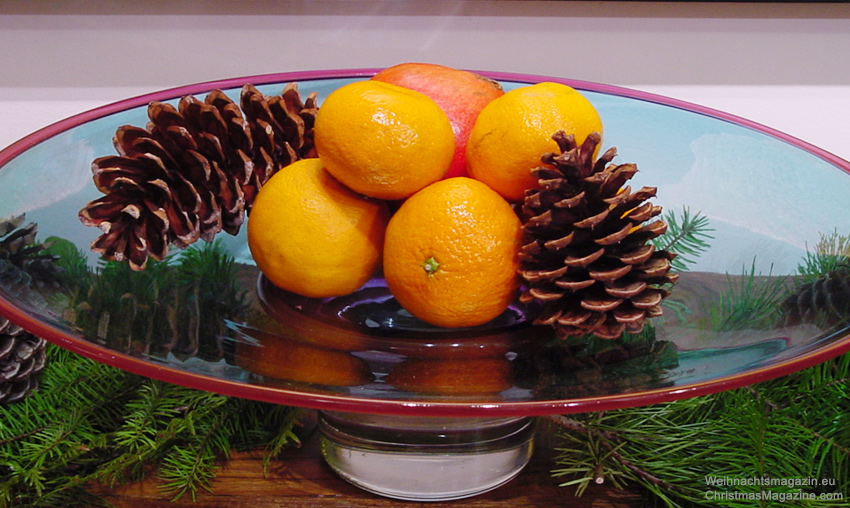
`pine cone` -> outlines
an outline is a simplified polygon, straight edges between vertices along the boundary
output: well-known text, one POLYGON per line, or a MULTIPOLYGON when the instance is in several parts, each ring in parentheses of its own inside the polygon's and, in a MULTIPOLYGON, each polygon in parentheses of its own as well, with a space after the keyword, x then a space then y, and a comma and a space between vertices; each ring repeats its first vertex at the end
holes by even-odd
POLYGON ((261 186, 279 169, 301 158, 315 157, 312 130, 317 110, 316 93, 311 93, 303 103, 296 84, 285 85, 281 96, 267 97, 250 84, 242 88, 239 106, 219 90, 211 91, 203 102, 192 96, 183 97, 176 108, 168 103, 154 102, 148 106, 148 127, 121 126, 112 141, 119 155, 97 158, 92 165, 94 183, 104 196, 87 204, 78 214, 85 225, 99 227, 104 233, 91 244, 92 250, 111 260, 127 260, 134 270, 144 270, 148 257, 163 260, 171 244, 182 249, 200 239, 209 241, 222 230, 236 235, 261 186))
POLYGON ((781 306, 786 326, 793 326, 805 323, 809 323, 828 328, 837 324, 847 322, 850 317, 850 265, 844 265, 818 277, 815 281, 801 285, 794 293, 790 295, 782 302, 781 306))
POLYGON ((6 287, 35 285, 40 287, 58 285, 62 270, 55 263, 57 257, 43 252, 49 245, 36 242, 37 226, 34 222, 21 227, 25 220, 24 214, 4 220, 0 220, 0 278, 6 287))
POLYGON ((578 397, 604 394, 616 389, 643 389, 649 382, 658 381, 668 370, 678 366, 678 353, 674 343, 657 339, 655 329, 648 324, 640 334, 624 334, 616 340, 599 339, 584 337, 551 342, 520 353, 514 363, 519 386, 533 390, 545 397, 578 397))
POLYGON ((38 374, 43 370, 45 363, 45 351, 46 341, 29 333, 0 317, 0 404, 8 404, 24 398, 38 387, 38 374))
POLYGON ((520 274, 528 285, 520 300, 525 303, 538 302, 541 308, 534 324, 552 325, 560 338, 590 334, 610 339, 619 337, 623 332, 636 333, 641 331, 647 318, 661 314, 660 301, 669 294, 660 285, 676 282, 677 275, 669 273, 673 253, 657 249, 648 241, 666 232, 667 226, 661 219, 644 225, 646 221, 660 214, 662 208, 644 201, 655 196, 656 188, 645 187, 635 192, 623 186, 637 171, 635 164, 609 165, 617 152, 612 147, 594 162, 594 153, 601 140, 599 133, 592 133, 581 146, 577 146, 572 136, 559 132, 553 136, 562 153, 543 155, 544 166, 534 169, 539 187, 527 191, 521 211, 524 240, 520 255, 521 265, 520 274))

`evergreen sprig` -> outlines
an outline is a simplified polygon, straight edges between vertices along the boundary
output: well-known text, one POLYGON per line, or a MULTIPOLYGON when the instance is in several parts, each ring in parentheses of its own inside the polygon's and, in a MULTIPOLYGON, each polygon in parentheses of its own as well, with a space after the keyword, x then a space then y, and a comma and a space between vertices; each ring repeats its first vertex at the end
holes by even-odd
POLYGON ((694 398, 637 408, 555 417, 562 441, 553 474, 557 477, 569 477, 562 485, 576 485, 579 496, 590 484, 608 482, 619 487, 634 482, 647 490, 647 505, 673 507, 704 506, 738 508, 757 506, 783 508, 790 506, 815 507, 846 506, 850 485, 850 354, 791 375, 752 386, 694 398), (779 485, 739 485, 734 482, 773 477, 779 485), (815 479, 819 485, 805 486, 781 483, 790 479, 815 479), (728 499, 750 495, 761 495, 762 491, 771 493, 774 500, 728 499), (843 495, 844 499, 825 499, 820 496, 843 495), (714 484, 719 479, 727 484, 714 484))
POLYGON ((788 295, 790 285, 786 277, 776 277, 770 272, 766 274, 756 273, 756 260, 754 258, 748 271, 745 267, 740 276, 734 277, 728 274, 726 290, 708 310, 708 322, 704 327, 719 332, 749 328, 758 329, 767 329, 776 325, 780 317, 782 300, 788 295))
POLYGON ((811 282, 823 274, 830 272, 847 265, 850 254, 850 235, 840 235, 836 230, 829 234, 821 234, 820 238, 813 251, 808 251, 802 261, 798 266, 798 272, 801 276, 801 283, 811 282))
POLYGON ((296 430, 300 414, 298 409, 218 395, 140 377, 85 358, 55 346, 48 346, 48 360, 38 392, 19 403, 0 407, 0 507, 33 507, 94 506, 106 506, 105 501, 92 496, 85 487, 93 482, 114 485, 155 475, 163 481, 162 489, 176 498, 187 494, 193 497, 199 489, 208 489, 219 463, 234 449, 267 448, 267 460, 271 460, 285 447, 298 443, 296 430))
POLYGON ((674 271, 683 272, 688 270, 697 260, 702 253, 709 249, 714 229, 710 227, 709 219, 699 212, 693 214, 688 207, 683 207, 680 215, 671 210, 664 213, 662 218, 669 228, 665 234, 653 240, 655 247, 660 250, 665 250, 677 254, 671 263, 674 271))
MULTIPOLYGON (((693 214, 689 208, 683 206, 681 213, 672 210, 666 211, 661 218, 669 226, 666 233, 652 240, 654 247, 659 250, 665 250, 677 255, 670 263, 673 271, 680 273, 688 271, 697 260, 701 254, 709 249, 713 231, 708 218, 699 212, 693 214)), ((671 298, 667 298, 661 303, 665 308, 673 312, 679 321, 685 323, 692 312, 684 303, 671 298)), ((664 315, 655 321, 665 321, 664 315)))

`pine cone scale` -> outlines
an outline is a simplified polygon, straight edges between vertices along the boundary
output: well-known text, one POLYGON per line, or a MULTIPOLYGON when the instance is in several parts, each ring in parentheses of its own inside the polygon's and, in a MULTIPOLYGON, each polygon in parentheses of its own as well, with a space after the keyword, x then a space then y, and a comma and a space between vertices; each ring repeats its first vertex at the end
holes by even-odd
POLYGON ((605 266, 589 269, 588 273, 591 278, 597 281, 606 282, 617 280, 623 277, 631 271, 632 271, 633 265, 627 265, 623 264, 623 265, 611 267, 605 266))
POLYGON ((557 279, 564 275, 569 268, 565 266, 561 268, 553 270, 528 270, 525 274, 525 280, 529 282, 536 282, 544 280, 552 280, 557 279))
POLYGON ((626 214, 626 215, 631 221, 644 222, 660 214, 662 210, 661 208, 650 203, 647 203, 637 208, 634 209, 626 214))
POLYGON ((594 239, 594 243, 604 246, 609 246, 618 244, 629 235, 633 225, 629 222, 625 222, 620 229, 600 238, 594 239))
POLYGON ((655 247, 650 244, 644 244, 634 248, 633 249, 618 255, 619 260, 626 264, 633 265, 640 265, 647 262, 655 252, 655 247))
POLYGON ((637 167, 633 164, 624 164, 615 167, 609 171, 597 173, 599 175, 604 175, 604 179, 601 184, 599 191, 602 195, 614 195, 619 192, 623 185, 637 173, 637 167))
POLYGON ((655 307, 660 304, 664 296, 660 291, 649 288, 641 294, 630 298, 631 305, 639 309, 649 309, 655 307))
POLYGON ((606 208, 600 212, 590 216, 585 219, 573 222, 573 227, 581 229, 592 229, 594 228, 607 218, 610 212, 610 208, 606 208))
POLYGON ((580 278, 577 276, 572 279, 561 278, 553 282, 557 287, 567 289, 572 292, 576 292, 591 286, 595 283, 594 279, 588 277, 584 278, 580 278))
POLYGON ((557 208, 573 208, 579 205, 583 201, 584 197, 584 192, 582 191, 573 197, 562 199, 556 202, 553 206, 557 208))
POLYGON ((541 286, 532 288, 527 292, 537 300, 543 302, 559 300, 566 294, 564 291, 559 291, 557 287, 549 286, 541 286))
POLYGON ((571 232, 565 236, 551 240, 546 241, 543 245, 546 250, 553 251, 559 251, 565 248, 570 245, 575 237, 574 232, 571 232))
POLYGON ((554 179, 540 179, 539 182, 541 189, 547 192, 554 193, 561 191, 569 187, 569 184, 562 180, 552 178, 554 179))
POLYGON ((46 356, 45 355, 46 341, 29 333, 0 316, 0 404, 8 404, 21 399, 28 395, 38 387, 38 375, 44 368, 46 356))
POLYGON ((667 258, 655 255, 639 267, 643 277, 650 278, 662 277, 662 276, 666 275, 670 268, 670 263, 667 258))
POLYGON ((3 244, 3 252, 8 253, 14 252, 22 256, 25 256, 29 246, 34 242, 37 227, 33 222, 24 227, 16 230, 5 238, 3 244))
POLYGON ((579 252, 574 255, 569 255, 563 260, 563 264, 571 268, 582 268, 589 267, 594 262, 602 257, 605 253, 604 249, 601 248, 591 252, 579 252))
POLYGON ((523 245, 520 249, 519 258, 529 261, 532 261, 536 255, 540 254, 543 250, 540 243, 536 241, 523 245))
POLYGON ((638 325, 642 326, 647 313, 643 310, 633 307, 630 308, 624 305, 620 307, 613 312, 613 316, 616 321, 625 325, 638 325))
POLYGON ((555 321, 560 325, 565 326, 578 327, 585 323, 593 317, 594 313, 588 309, 578 306, 580 307, 572 307, 567 309, 559 315, 555 321))
POLYGON ((11 336, 12 335, 2 335, 0 338, 0 357, 5 357, 10 354, 15 345, 15 343, 11 336))
POLYGON ((632 281, 624 282, 620 280, 605 286, 605 291, 610 295, 617 298, 626 299, 630 299, 643 293, 647 286, 646 282, 640 281, 632 281))
POLYGON ((25 215, 21 214, 4 220, 0 220, 0 237, 5 236, 14 231, 23 223, 25 219, 25 215))
POLYGON ((612 297, 609 295, 587 295, 582 299, 580 303, 583 308, 595 312, 608 312, 620 306, 624 299, 620 298, 612 297))

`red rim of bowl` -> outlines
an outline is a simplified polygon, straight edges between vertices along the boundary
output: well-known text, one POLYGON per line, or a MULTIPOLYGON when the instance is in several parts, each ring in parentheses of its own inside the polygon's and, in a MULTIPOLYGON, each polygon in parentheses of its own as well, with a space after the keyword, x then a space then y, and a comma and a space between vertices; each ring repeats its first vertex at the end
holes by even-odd
MULTIPOLYGON (((725 377, 687 385, 620 394, 570 399, 532 401, 489 401, 480 403, 392 399, 375 399, 342 395, 309 393, 250 384, 207 376, 160 365, 116 352, 70 335, 60 329, 31 316, 0 294, 0 313, 15 324, 59 346, 86 357, 135 374, 225 395, 314 409, 397 415, 427 416, 535 416, 608 410, 666 402, 715 393, 777 378, 818 364, 850 351, 850 334, 797 357, 725 377)), ((317 70, 268 74, 204 82, 167 89, 126 99, 83 112, 51 124, 19 140, 0 152, 0 170, 11 160, 40 142, 87 122, 157 100, 169 100, 192 94, 205 93, 213 89, 234 89, 248 83, 258 85, 328 79, 367 78, 381 69, 365 68, 341 70, 317 70)), ((787 134, 743 118, 699 105, 637 90, 585 81, 544 76, 473 70, 487 77, 504 82, 529 83, 549 81, 565 84, 580 90, 630 98, 685 110, 746 127, 788 143, 822 159, 850 174, 850 163, 833 154, 787 134)))

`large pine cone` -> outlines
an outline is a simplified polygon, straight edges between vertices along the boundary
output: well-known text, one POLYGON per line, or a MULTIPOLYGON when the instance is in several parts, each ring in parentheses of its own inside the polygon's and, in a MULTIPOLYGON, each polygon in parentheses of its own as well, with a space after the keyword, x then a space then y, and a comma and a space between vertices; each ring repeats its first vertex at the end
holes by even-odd
POLYGON ((645 201, 655 196, 656 188, 644 187, 634 193, 623 185, 638 171, 634 164, 610 165, 617 152, 612 148, 594 162, 594 154, 601 140, 599 133, 592 133, 581 146, 577 146, 573 137, 558 131, 553 137, 563 153, 543 155, 544 165, 533 170, 540 184, 527 192, 521 211, 524 239, 520 256, 521 264, 520 274, 528 286, 520 298, 524 303, 539 302, 542 307, 534 323, 553 326, 560 338, 590 334, 609 339, 619 337, 623 332, 636 333, 641 331, 647 318, 661 314, 660 302, 669 293, 660 286, 674 283, 678 276, 669 272, 672 253, 656 249, 649 241, 665 232, 668 226, 661 220, 643 224, 661 213, 661 208, 645 201))
POLYGON ((0 404, 11 403, 21 399, 28 395, 38 387, 38 374, 43 370, 45 363, 45 351, 46 341, 29 333, 14 325, 4 318, 0 317, 0 404))
POLYGON ((211 91, 203 102, 192 96, 183 97, 176 108, 167 103, 153 102, 148 106, 148 128, 121 126, 112 141, 119 155, 97 158, 92 165, 94 182, 104 196, 87 204, 80 212, 80 220, 86 225, 99 227, 104 233, 92 243, 92 250, 111 260, 127 260, 134 270, 143 270, 149 257, 162 261, 172 243, 182 249, 200 239, 209 241, 221 230, 234 234, 238 231, 260 188, 279 169, 299 159, 316 156, 311 133, 317 110, 316 93, 311 93, 303 103, 296 84, 287 84, 280 96, 265 96, 250 84, 242 88, 239 106, 219 90, 211 91))

